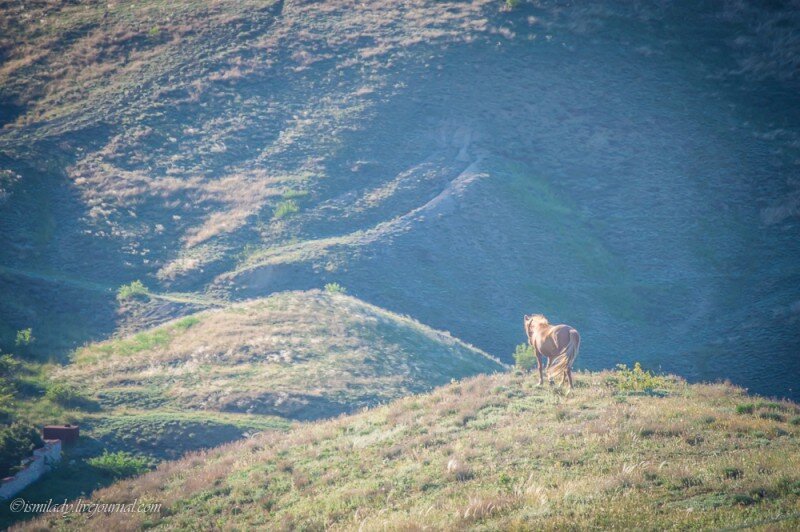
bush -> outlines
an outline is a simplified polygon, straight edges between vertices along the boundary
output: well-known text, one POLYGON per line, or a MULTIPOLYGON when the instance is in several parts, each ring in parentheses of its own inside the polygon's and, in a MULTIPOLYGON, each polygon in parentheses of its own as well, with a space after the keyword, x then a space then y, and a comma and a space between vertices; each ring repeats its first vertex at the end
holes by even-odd
POLYGON ((44 442, 36 429, 32 426, 20 422, 0 428, 0 478, 12 475, 21 469, 21 461, 32 454, 33 450, 43 446, 44 442))
POLYGON ((325 285, 325 291, 329 293, 339 293, 344 294, 348 292, 343 286, 338 283, 334 282, 335 283, 329 283, 325 285))
POLYGON ((116 479, 136 475, 147 471, 150 467, 149 461, 145 458, 135 456, 129 453, 122 451, 111 453, 105 450, 102 455, 87 460, 88 464, 98 470, 104 475, 116 479))
POLYGON ((623 364, 618 364, 612 379, 619 392, 651 392, 660 388, 662 389, 667 387, 669 383, 668 379, 664 377, 656 375, 649 371, 642 368, 640 363, 636 362, 632 370, 623 364))
POLYGON ((32 334, 32 329, 30 328, 17 331, 15 341, 15 345, 19 347, 28 346, 33 343, 35 339, 32 334))
POLYGON ((0 378, 10 380, 15 377, 21 366, 20 362, 15 359, 12 355, 6 354, 0 354, 0 378))
POLYGON ((274 219, 278 220, 295 213, 299 211, 299 206, 295 200, 289 199, 290 200, 283 201, 276 206, 273 216, 273 220, 274 219))
POLYGON ((52 402, 68 408, 77 408, 88 409, 94 407, 95 403, 74 386, 70 384, 62 383, 55 383, 48 387, 45 397, 52 402))
POLYGON ((780 422, 784 422, 786 417, 776 412, 761 412, 759 415, 760 418, 780 422))
POLYGON ((528 344, 518 344, 513 355, 516 365, 516 367, 524 371, 529 371, 536 367, 536 357, 533 348, 528 344))
POLYGON ((136 280, 127 285, 120 286, 117 291, 117 300, 121 302, 131 299, 146 299, 149 295, 149 291, 145 285, 140 281, 136 280))
POLYGON ((751 403, 747 403, 745 404, 740 404, 736 406, 736 413, 739 414, 753 414, 755 407, 755 405, 751 403))
POLYGON ((288 190, 283 193, 283 199, 288 200, 290 199, 301 198, 308 196, 309 192, 304 190, 288 190))
POLYGON ((17 392, 16 381, 21 364, 10 355, 4 354, 0 356, 0 417, 3 422, 12 418, 13 405, 13 401, 17 392))

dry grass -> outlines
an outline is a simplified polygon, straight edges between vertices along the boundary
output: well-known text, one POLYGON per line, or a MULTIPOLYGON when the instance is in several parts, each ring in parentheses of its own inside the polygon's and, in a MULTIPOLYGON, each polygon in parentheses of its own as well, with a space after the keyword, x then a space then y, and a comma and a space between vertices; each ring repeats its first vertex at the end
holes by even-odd
MULTIPOLYGON (((150 522, 166 528, 190 528, 214 522, 242 528, 275 527, 346 529, 545 529, 586 528, 645 529, 730 527, 777 518, 777 528, 792 528, 800 499, 800 428, 789 423, 735 413, 742 391, 732 387, 691 385, 673 379, 665 397, 623 395, 607 384, 607 374, 579 373, 575 394, 567 397, 534 386, 532 380, 509 373, 476 377, 356 415, 300 426, 288 433, 273 433, 187 458, 138 479, 123 482, 94 494, 97 500, 127 500, 137 497, 163 501, 166 510, 150 522), (667 428, 643 438, 640 434, 643 424, 657 426, 660 419, 667 428), (476 417, 465 425, 450 422, 468 411, 476 417), (680 436, 687 432, 703 437, 698 444, 680 436), (569 414, 566 418, 553 415, 556 408, 569 414), (729 424, 734 420, 744 429, 744 433, 729 424)), ((110 523, 106 517, 79 522, 90 529, 107 529, 110 523)), ((795 404, 781 403, 793 412, 800 410, 795 404)), ((44 519, 35 525, 57 524, 44 519)))
POLYGON ((266 249, 293 239, 304 222, 303 218, 286 223, 264 216, 280 202, 278 190, 325 176, 325 163, 347 132, 367 117, 374 100, 365 97, 374 87, 387 87, 387 57, 402 57, 410 46, 464 42, 488 30, 474 23, 496 9, 492 0, 465 2, 353 2, 342 0, 327 3, 231 1, 212 2, 147 0, 140 2, 0 2, 0 83, 3 87, 0 103, 15 103, 23 112, 0 133, 0 142, 12 149, 28 150, 32 139, 56 138, 71 162, 68 167, 42 153, 39 163, 65 172, 82 194, 92 231, 97 237, 121 239, 134 261, 153 269, 164 282, 199 274, 211 263, 230 261, 242 239, 257 227, 266 249), (341 76, 355 69, 369 69, 363 82, 328 90, 306 86, 301 73, 313 67, 341 76), (71 133, 106 124, 92 146, 85 146, 71 133), (219 253, 203 253, 204 248, 185 258, 190 249, 209 241, 219 253), (244 89, 249 83, 267 86, 265 94, 244 89), (289 87, 286 91, 269 88, 276 78, 289 87), (182 245, 160 246, 163 238, 182 245))
POLYGON ((91 345, 76 352, 73 365, 65 367, 59 376, 107 396, 134 393, 146 387, 146 400, 158 399, 179 408, 278 414, 294 417, 318 417, 389 400, 449 382, 450 378, 500 370, 503 366, 476 349, 407 318, 403 318, 344 295, 313 291, 285 293, 216 311, 206 312, 127 338, 91 345))

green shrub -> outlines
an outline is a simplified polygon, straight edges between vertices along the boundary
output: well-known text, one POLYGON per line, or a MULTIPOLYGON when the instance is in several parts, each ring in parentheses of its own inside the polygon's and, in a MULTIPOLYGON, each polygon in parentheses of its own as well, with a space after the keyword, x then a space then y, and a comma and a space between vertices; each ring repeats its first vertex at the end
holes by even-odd
POLYGON ((669 381, 666 377, 656 375, 649 371, 642 368, 640 363, 637 361, 632 369, 623 364, 618 364, 612 380, 619 392, 651 392, 657 389, 662 389, 668 387, 669 381))
POLYGON ((201 321, 199 317, 193 316, 188 316, 180 320, 175 323, 175 328, 178 330, 186 330, 197 324, 201 321))
POLYGON ((334 282, 335 283, 329 283, 325 285, 325 291, 329 293, 335 293, 346 294, 348 290, 338 283, 334 282))
POLYGON ((520 5, 521 1, 522 0, 505 0, 505 7, 507 10, 511 10, 516 8, 520 5))
POLYGON ((15 345, 19 347, 28 346, 36 340, 33 336, 31 328, 21 330, 17 331, 15 341, 15 345))
POLYGON ((11 355, 7 354, 0 354, 0 382, 6 381, 11 382, 15 380, 21 367, 21 363, 11 355))
POLYGON ((23 459, 31 455, 34 449, 41 447, 44 443, 37 430, 31 426, 20 422, 0 428, 0 478, 12 475, 19 470, 23 459))
POLYGON ((138 457, 126 452, 122 451, 111 453, 105 450, 102 455, 87 460, 88 464, 99 471, 103 475, 114 478, 121 478, 136 475, 147 471, 150 467, 150 463, 146 458, 138 457))
POLYGON ((767 411, 769 412, 762 412, 758 415, 763 419, 766 419, 774 421, 781 422, 785 421, 785 417, 777 412, 773 412, 767 411))
POLYGON ((146 299, 149 295, 149 291, 145 285, 139 280, 135 280, 129 284, 120 286, 117 291, 117 300, 121 302, 131 299, 146 299))
POLYGON ((74 386, 66 383, 55 383, 48 387, 45 397, 52 402, 67 408, 76 408, 89 409, 94 407, 95 403, 74 386))
POLYGON ((516 367, 524 371, 529 371, 536 367, 536 357, 532 346, 523 343, 516 346, 513 356, 515 361, 516 367))
POLYGON ((741 469, 732 467, 728 467, 723 469, 723 475, 725 479, 738 479, 743 477, 744 473, 741 469))
POLYGON ((280 202, 276 207, 272 218, 277 220, 298 212, 299 210, 299 206, 295 200, 291 199, 280 202))
POLYGON ((284 192, 282 196, 285 200, 300 198, 306 197, 310 192, 303 190, 293 190, 291 189, 284 192))
POLYGON ((752 414, 755 409, 755 405, 751 403, 747 403, 743 404, 736 405, 736 413, 741 415, 748 414, 752 414))
POLYGON ((20 369, 20 363, 9 354, 0 355, 0 417, 3 421, 11 418, 11 413, 13 409, 13 401, 17 391, 16 386, 17 371, 20 369))

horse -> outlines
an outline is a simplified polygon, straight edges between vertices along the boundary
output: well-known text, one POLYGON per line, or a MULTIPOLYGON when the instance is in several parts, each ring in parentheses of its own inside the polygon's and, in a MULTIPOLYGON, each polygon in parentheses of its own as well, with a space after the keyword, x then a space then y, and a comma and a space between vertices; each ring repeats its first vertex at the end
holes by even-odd
POLYGON ((539 375, 539 386, 543 385, 545 368, 543 368, 542 357, 547 358, 547 365, 546 369, 549 381, 554 381, 553 376, 561 374, 559 385, 563 385, 564 380, 568 380, 570 392, 573 388, 572 371, 572 366, 578 355, 580 344, 580 336, 577 330, 570 326, 562 324, 552 326, 543 315, 537 314, 524 316, 524 326, 529 343, 532 347, 536 356, 539 375))

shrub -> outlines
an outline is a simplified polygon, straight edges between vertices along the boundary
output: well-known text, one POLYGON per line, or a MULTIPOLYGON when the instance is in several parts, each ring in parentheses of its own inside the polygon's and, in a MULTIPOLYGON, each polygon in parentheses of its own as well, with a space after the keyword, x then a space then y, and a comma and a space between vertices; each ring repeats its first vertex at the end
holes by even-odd
POLYGON ((763 419, 772 420, 772 421, 781 422, 785 421, 784 416, 776 412, 762 412, 758 415, 763 419))
POLYGON ((129 453, 121 451, 110 453, 106 449, 102 455, 87 460, 88 464, 99 471, 103 475, 114 478, 121 478, 136 475, 147 471, 150 467, 149 461, 145 458, 135 456, 129 453))
POLYGON ((507 10, 511 10, 516 8, 520 5, 521 1, 522 0, 505 0, 505 9, 507 10))
POLYGON ((754 413, 755 405, 751 403, 746 403, 744 404, 740 404, 736 406, 736 413, 739 414, 750 414, 754 413))
POLYGON ((529 371, 536 367, 536 357, 532 346, 525 344, 518 344, 513 355, 517 369, 518 368, 525 371, 529 371))
POLYGON ((179 330, 186 330, 199 323, 201 319, 195 316, 188 316, 175 323, 175 328, 179 330))
POLYGON ((55 383, 48 387, 45 397, 52 402, 68 408, 79 408, 88 409, 95 406, 94 402, 74 386, 70 384, 62 383, 55 383))
POLYGON ((651 392, 657 389, 667 387, 669 382, 667 378, 656 375, 649 371, 642 368, 640 363, 636 362, 632 370, 623 364, 617 365, 617 369, 613 377, 613 381, 620 392, 651 392))
POLYGON ((335 283, 329 283, 325 285, 325 291, 329 293, 338 293, 343 294, 347 293, 347 289, 338 283, 334 282, 335 283))
POLYGON ((35 341, 35 339, 32 334, 32 329, 30 328, 17 331, 15 341, 15 345, 20 347, 24 346, 28 346, 35 341))
POLYGON ((298 212, 299 210, 299 206, 295 200, 291 199, 280 202, 276 207, 272 218, 277 220, 298 212))
POLYGON ((16 386, 16 382, 17 372, 21 364, 10 355, 5 354, 0 356, 0 413, 4 419, 10 418, 13 405, 12 403, 17 391, 16 386))
POLYGON ((12 355, 6 354, 0 354, 0 378, 7 379, 12 379, 16 374, 20 368, 21 364, 12 355))
POLYGON ((738 479, 742 477, 744 473, 741 469, 732 467, 728 467, 723 469, 723 475, 725 479, 738 479))
POLYGON ((25 458, 31 455, 34 449, 41 447, 44 443, 37 430, 32 426, 22 423, 14 423, 14 424, 0 428, 0 478, 15 474, 21 467, 21 461, 25 458))
POLYGON ((284 192, 282 196, 286 200, 306 197, 310 192, 303 190, 297 190, 291 189, 284 192))
POLYGON ((464 482, 473 478, 473 473, 471 468, 464 462, 456 458, 451 458, 447 465, 447 471, 451 478, 460 482, 464 482))
POLYGON ((149 295, 149 291, 145 285, 139 280, 135 280, 129 284, 120 286, 117 291, 117 300, 121 302, 131 299, 146 299, 149 295))

